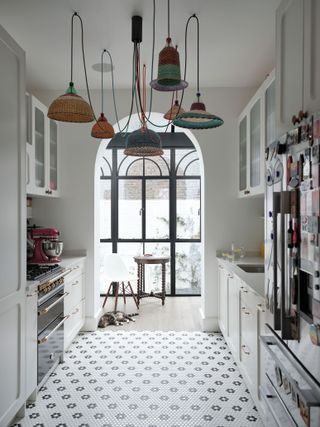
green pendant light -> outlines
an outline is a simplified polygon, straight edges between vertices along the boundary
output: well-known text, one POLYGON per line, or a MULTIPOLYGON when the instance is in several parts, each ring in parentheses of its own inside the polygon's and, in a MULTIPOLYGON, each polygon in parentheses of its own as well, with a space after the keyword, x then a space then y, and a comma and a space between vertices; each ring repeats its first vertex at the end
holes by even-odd
POLYGON ((186 81, 181 79, 180 60, 179 53, 177 48, 173 47, 171 42, 172 42, 170 35, 170 0, 167 1, 168 8, 168 35, 166 41, 166 46, 161 50, 159 54, 158 69, 158 77, 150 82, 150 86, 154 89, 158 91, 173 91, 185 89, 189 85, 186 81))
POLYGON ((198 100, 192 104, 190 110, 177 115, 173 122, 174 125, 179 127, 191 129, 206 129, 215 128, 221 126, 224 122, 221 118, 217 116, 206 111, 206 108, 204 103, 200 101, 199 78, 199 18, 195 15, 190 16, 187 22, 186 27, 186 31, 187 31, 189 23, 192 18, 196 19, 197 25, 197 91, 196 95, 198 100))
MULTIPOLYGON (((93 111, 90 105, 80 96, 76 92, 73 81, 73 34, 74 18, 78 17, 81 23, 82 43, 83 45, 83 25, 81 17, 76 12, 72 15, 71 26, 71 76, 69 86, 65 94, 62 95, 53 101, 49 107, 47 116, 51 119, 58 121, 67 122, 84 123, 94 121, 94 116, 93 111)), ((83 58, 86 80, 86 84, 87 82, 86 68, 85 66, 84 49, 83 52, 83 58)), ((87 85, 87 91, 88 89, 88 83, 87 85)))

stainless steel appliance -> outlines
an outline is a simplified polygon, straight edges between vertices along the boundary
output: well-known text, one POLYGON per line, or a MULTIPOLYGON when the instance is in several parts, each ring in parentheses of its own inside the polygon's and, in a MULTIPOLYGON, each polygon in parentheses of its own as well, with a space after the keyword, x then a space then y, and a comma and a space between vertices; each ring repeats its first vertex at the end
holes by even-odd
POLYGON ((266 384, 259 390, 269 412, 268 426, 303 426, 320 427, 320 421, 320 238, 320 116, 316 114, 310 117, 301 117, 300 125, 266 148, 265 242, 265 282, 266 304, 268 309, 267 324, 270 335, 261 338, 265 350, 266 362, 266 384))
POLYGON ((64 336, 64 323, 69 316, 64 316, 64 299, 68 294, 64 289, 64 277, 72 270, 63 268, 57 265, 27 265, 27 276, 28 280, 39 280, 37 292, 38 296, 38 335, 37 339, 38 343, 37 380, 38 386, 41 386, 58 363, 63 360, 64 336))

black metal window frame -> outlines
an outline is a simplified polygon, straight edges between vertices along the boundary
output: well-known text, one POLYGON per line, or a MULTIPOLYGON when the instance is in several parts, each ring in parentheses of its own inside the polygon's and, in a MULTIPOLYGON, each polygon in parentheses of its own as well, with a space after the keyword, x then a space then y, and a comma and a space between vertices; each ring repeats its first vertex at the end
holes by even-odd
POLYGON ((174 135, 173 139, 169 138, 162 140, 163 150, 170 150, 170 166, 163 157, 168 167, 168 175, 163 175, 159 166, 160 175, 145 175, 145 160, 154 162, 158 165, 152 158, 137 158, 126 168, 126 175, 119 175, 119 171, 122 164, 126 157, 118 164, 118 152, 124 150, 124 143, 122 139, 110 142, 106 149, 112 151, 112 164, 110 164, 106 157, 104 159, 110 171, 110 175, 104 175, 102 168, 100 180, 111 180, 111 238, 104 238, 100 239, 100 243, 112 243, 112 252, 117 253, 118 243, 142 243, 144 248, 145 243, 170 243, 170 293, 166 296, 201 296, 201 294, 190 294, 176 293, 176 264, 175 259, 176 247, 176 243, 201 243, 201 232, 202 228, 201 219, 201 211, 199 212, 200 218, 200 238, 187 239, 177 238, 177 233, 176 220, 177 216, 176 201, 177 180, 199 180, 200 186, 200 211, 201 209, 201 175, 185 175, 191 163, 199 159, 194 159, 185 166, 184 175, 177 175, 178 166, 186 156, 192 152, 196 152, 194 145, 184 134, 176 133, 172 134, 163 134, 164 137, 174 135), (122 239, 118 237, 119 233, 118 208, 118 192, 120 180, 139 180, 142 184, 142 238, 122 239), (159 238, 155 239, 146 238, 146 182, 149 180, 162 180, 160 179, 169 180, 169 237, 164 239, 159 238), (143 175, 127 175, 130 165, 142 159, 143 161, 143 175), (176 158, 175 154, 177 149, 181 149, 190 150, 179 161, 176 166, 176 158), (185 138, 180 138, 182 134, 185 138))

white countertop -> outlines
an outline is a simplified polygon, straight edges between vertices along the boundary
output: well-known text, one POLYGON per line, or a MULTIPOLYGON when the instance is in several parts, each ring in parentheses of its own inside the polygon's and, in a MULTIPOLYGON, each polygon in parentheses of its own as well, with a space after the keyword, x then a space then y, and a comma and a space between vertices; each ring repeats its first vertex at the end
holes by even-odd
POLYGON ((264 298, 265 297, 264 284, 264 273, 249 273, 245 271, 238 267, 238 264, 246 264, 259 265, 264 264, 264 258, 257 256, 247 256, 243 258, 235 261, 226 260, 221 257, 217 257, 219 263, 225 266, 227 270, 235 274, 238 278, 244 282, 256 292, 264 298))

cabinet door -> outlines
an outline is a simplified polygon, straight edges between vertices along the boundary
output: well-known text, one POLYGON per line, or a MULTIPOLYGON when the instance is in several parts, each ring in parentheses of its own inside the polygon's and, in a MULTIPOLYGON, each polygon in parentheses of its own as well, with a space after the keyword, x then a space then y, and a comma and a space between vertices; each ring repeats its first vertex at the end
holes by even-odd
POLYGON ((275 103, 275 81, 273 76, 271 83, 268 84, 265 91, 264 101, 265 103, 265 147, 266 147, 276 140, 276 134, 275 103))
POLYGON ((276 127, 277 137, 281 136, 292 128, 292 116, 297 115, 303 106, 303 2, 302 0, 283 0, 276 12, 276 127))
POLYGON ((320 73, 320 28, 319 24, 320 20, 320 4, 319 0, 304 0, 304 106, 303 110, 310 112, 320 111, 320 81, 319 77, 320 73))
POLYGON ((240 119, 239 126, 239 189, 240 195, 244 195, 244 194, 247 189, 247 150, 248 144, 247 115, 244 115, 244 117, 240 119))
POLYGON ((218 281, 219 287, 219 325, 222 332, 224 336, 228 336, 229 332, 228 331, 228 272, 219 264, 219 277, 218 281))
POLYGON ((36 98, 32 97, 31 105, 32 123, 32 142, 34 153, 34 194, 39 195, 45 195, 47 187, 47 146, 46 142, 47 138, 47 134, 46 107, 39 102, 36 98))
POLYGON ((265 306, 264 301, 257 304, 257 311, 258 333, 258 355, 257 359, 258 363, 257 388, 257 393, 260 399, 260 385, 265 384, 266 380, 265 372, 266 372, 265 366, 265 362, 264 358, 265 352, 263 349, 263 345, 260 341, 260 336, 264 336, 268 334, 266 326, 266 310, 265 306))
POLYGON ((26 249, 26 212, 25 175, 26 153, 25 98, 25 54, 5 30, 0 25, 0 58, 1 68, 0 91, 0 118, 1 140, 0 171, 1 217, 1 237, 0 242, 1 264, 0 295, 0 341, 1 345, 0 358, 0 426, 7 426, 20 408, 24 405, 25 399, 25 323, 26 249))
POLYGON ((53 120, 48 120, 49 122, 48 155, 49 155, 48 164, 48 183, 49 191, 51 196, 59 196, 59 192, 58 163, 58 124, 53 120))
POLYGON ((32 393, 34 393, 37 387, 37 328, 38 324, 37 305, 37 289, 27 292, 26 307, 26 399, 28 399, 32 393))
POLYGON ((249 165, 250 177, 250 194, 258 194, 263 193, 262 178, 262 152, 263 152, 261 144, 262 144, 262 115, 261 98, 259 97, 254 103, 250 110, 250 120, 250 131, 249 142, 250 150, 249 157, 250 161, 249 165))
POLYGON ((238 278, 234 276, 229 278, 229 286, 228 284, 229 292, 228 298, 229 304, 229 345, 231 349, 234 356, 238 359, 239 357, 239 349, 240 343, 239 339, 240 335, 240 312, 239 314, 240 301, 239 296, 240 298, 239 290, 240 292, 240 282, 238 278))

